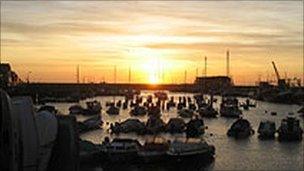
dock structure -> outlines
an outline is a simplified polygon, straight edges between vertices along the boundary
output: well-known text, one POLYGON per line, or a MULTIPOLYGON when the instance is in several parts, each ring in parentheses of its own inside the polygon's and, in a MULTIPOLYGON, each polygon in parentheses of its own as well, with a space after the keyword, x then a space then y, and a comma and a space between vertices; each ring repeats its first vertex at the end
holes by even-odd
POLYGON ((207 92, 205 93, 212 91, 216 93, 220 93, 225 91, 226 90, 227 90, 233 86, 232 82, 230 78, 226 76, 214 76, 206 77, 208 76, 205 76, 201 77, 197 77, 194 84, 196 85, 201 92, 207 92))

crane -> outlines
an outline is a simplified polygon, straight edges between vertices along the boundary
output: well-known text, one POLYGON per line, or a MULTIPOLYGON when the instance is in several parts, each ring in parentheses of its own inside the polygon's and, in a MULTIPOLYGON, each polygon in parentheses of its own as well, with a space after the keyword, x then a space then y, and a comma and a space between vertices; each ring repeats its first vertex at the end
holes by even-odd
POLYGON ((281 79, 277 68, 274 61, 272 61, 273 69, 274 67, 275 72, 278 82, 278 86, 280 90, 284 90, 290 86, 286 84, 286 80, 285 79, 281 79))
POLYGON ((280 76, 274 61, 272 61, 273 68, 274 68, 277 79, 278 80, 280 80, 280 76))

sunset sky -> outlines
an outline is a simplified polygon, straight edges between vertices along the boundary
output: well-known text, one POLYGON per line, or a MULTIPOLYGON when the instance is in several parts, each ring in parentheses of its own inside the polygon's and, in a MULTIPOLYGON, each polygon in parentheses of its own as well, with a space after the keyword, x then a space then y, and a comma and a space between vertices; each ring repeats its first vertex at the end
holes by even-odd
POLYGON ((133 83, 184 83, 184 71, 187 70, 187 83, 193 82, 198 68, 198 75, 201 76, 204 68, 204 55, 208 58, 207 76, 226 75, 225 53, 228 48, 231 52, 230 71, 235 83, 245 85, 254 84, 260 75, 262 79, 273 78, 274 72, 270 61, 275 61, 282 77, 286 76, 302 78, 303 66, 303 1, 288 1, 284 2, 272 1, 263 2, 253 1, 206 2, 169 1, 163 2, 143 1, 117 2, 113 1, 89 2, 66 1, 38 2, 33 1, 19 2, 1 2, 1 54, 2 62, 9 62, 22 79, 25 79, 30 71, 30 80, 37 82, 76 82, 76 66, 80 65, 80 74, 81 80, 97 82, 104 80, 108 82, 113 82, 114 66, 117 66, 117 82, 128 82, 128 72, 131 67, 131 78, 133 83))

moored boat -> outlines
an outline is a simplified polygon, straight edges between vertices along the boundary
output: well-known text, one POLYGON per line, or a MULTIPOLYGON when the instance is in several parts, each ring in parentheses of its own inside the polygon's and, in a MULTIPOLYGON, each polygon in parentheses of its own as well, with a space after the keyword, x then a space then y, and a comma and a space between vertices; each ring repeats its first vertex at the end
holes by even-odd
POLYGON ((100 115, 96 115, 94 116, 90 117, 92 118, 87 119, 82 122, 78 122, 78 129, 79 133, 83 133, 93 130, 100 129, 102 127, 103 123, 103 122, 100 115))
POLYGON ((119 108, 118 108, 113 105, 111 105, 106 112, 107 114, 112 115, 119 115, 119 108))
POLYGON ((142 161, 145 163, 151 163, 162 162, 166 161, 167 157, 166 156, 167 152, 169 149, 169 143, 167 142, 158 142, 154 141, 152 142, 145 142, 145 143, 140 149, 138 153, 138 155, 141 161, 142 161))
POLYGON ((279 141, 298 141, 302 140, 303 129, 300 126, 299 120, 293 117, 288 117, 283 119, 282 118, 281 124, 277 132, 278 132, 279 136, 279 141))
POLYGON ((245 119, 241 118, 239 119, 233 123, 229 130, 228 129, 227 135, 235 138, 246 138, 255 133, 254 132, 254 131, 251 126, 249 121, 245 119))
POLYGON ((299 113, 300 116, 304 118, 304 106, 303 106, 296 112, 299 113))
POLYGON ((166 132, 173 133, 183 133, 185 131, 186 125, 186 124, 182 118, 171 118, 168 122, 165 127, 166 132))
POLYGON ((167 100, 168 98, 168 97, 167 93, 159 91, 160 92, 156 92, 155 91, 154 96, 160 100, 167 100))
POLYGON ((146 107, 137 105, 130 111, 130 115, 135 116, 142 116, 146 115, 147 111, 146 107))
POLYGON ((145 124, 139 120, 137 119, 128 119, 120 123, 116 122, 115 123, 110 125, 110 129, 114 134, 125 133, 133 133, 142 134, 146 132, 145 124))
POLYGON ((179 116, 185 118, 190 118, 194 115, 194 111, 189 109, 182 109, 178 111, 179 116))
POLYGON ((220 106, 220 112, 221 116, 227 117, 231 117, 238 118, 242 115, 242 111, 238 108, 238 100, 235 98, 223 98, 222 102, 220 106))
POLYGON ((146 133, 151 134, 156 134, 164 131, 165 127, 165 123, 164 122, 159 116, 150 116, 146 123, 146 133))
POLYGON ((260 122, 258 129, 259 136, 257 136, 261 139, 273 139, 275 138, 275 134, 276 130, 275 122, 269 121, 264 121, 260 122))
POLYGON ((207 127, 205 127, 203 119, 199 118, 196 116, 195 118, 190 120, 186 125, 187 126, 186 129, 186 133, 187 137, 197 137, 205 133, 205 128, 207 127))
POLYGON ((105 150, 107 157, 110 162, 129 163, 137 162, 138 158, 138 152, 141 146, 139 142, 137 140, 129 139, 116 138, 109 142, 108 142, 104 144, 105 150))
POLYGON ((216 118, 218 114, 218 113, 213 107, 207 106, 209 107, 200 107, 202 108, 198 109, 198 112, 201 117, 212 118, 216 118))
POLYGON ((75 105, 71 105, 73 106, 69 107, 69 113, 75 115, 82 114, 84 110, 85 109, 78 104, 75 105))
POLYGON ((100 114, 101 112, 102 106, 101 108, 101 103, 99 101, 93 100, 95 101, 90 101, 86 102, 87 108, 83 110, 83 113, 81 114, 86 115, 93 115, 100 114))
POLYGON ((195 141, 191 142, 187 141, 188 142, 177 141, 173 141, 170 145, 169 149, 167 153, 167 156, 170 162, 184 163, 193 163, 196 161, 202 162, 206 161, 210 158, 212 158, 215 153, 215 147, 212 145, 207 144, 205 141, 199 140, 201 141, 195 141))

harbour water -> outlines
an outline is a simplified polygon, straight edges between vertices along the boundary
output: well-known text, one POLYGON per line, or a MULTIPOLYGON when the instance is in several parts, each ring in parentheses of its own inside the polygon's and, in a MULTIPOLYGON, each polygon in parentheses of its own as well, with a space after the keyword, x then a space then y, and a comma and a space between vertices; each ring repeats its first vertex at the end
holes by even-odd
MULTIPOLYGON (((227 137, 226 132, 235 120, 227 118, 221 117, 209 119, 204 118, 205 125, 209 127, 201 138, 205 139, 207 142, 215 146, 216 150, 215 159, 210 165, 205 166, 199 169, 216 170, 303 170, 304 166, 304 145, 303 141, 297 142, 279 142, 277 139, 273 140, 259 140, 258 137, 257 131, 260 121, 268 119, 267 120, 275 121, 277 129, 280 124, 282 119, 289 115, 288 113, 293 112, 295 117, 299 118, 297 111, 300 107, 299 105, 291 105, 277 104, 259 101, 257 101, 257 107, 247 111, 243 109, 243 117, 249 120, 255 132, 255 134, 247 139, 239 140, 227 137), (272 116, 269 112, 277 112, 277 116, 272 116)), ((123 121, 128 118, 130 118, 129 110, 120 110, 120 115, 116 116, 110 116, 104 112, 106 108, 105 103, 108 101, 113 101, 113 97, 97 97, 79 102, 83 106, 87 100, 97 100, 101 102, 103 107, 102 116, 104 122, 103 129, 92 131, 82 135, 81 138, 96 143, 101 143, 106 136, 117 137, 116 135, 110 135, 108 131, 110 124, 119 121, 123 121)), ((113 168, 120 170, 167 170, 162 166, 147 166, 143 167, 139 166, 121 166, 117 165, 113 168)), ((170 111, 162 110, 162 119, 166 122, 171 118, 177 116, 177 109, 171 109, 170 111)), ((52 103, 61 113, 66 114, 68 113, 68 108, 74 103, 52 103)), ((148 139, 154 138, 151 136, 140 136, 133 134, 120 134, 119 137, 124 137, 138 139, 141 143, 148 139)), ((184 139, 186 135, 180 134, 175 135, 165 134, 161 134, 157 136, 172 140, 177 139, 184 139)), ((168 93, 169 97, 174 96, 176 102, 179 96, 186 96, 193 97, 193 94, 185 93, 172 93, 168 93)), ((221 97, 215 97, 219 100, 214 104, 215 109, 219 109, 221 97)), ((144 97, 154 92, 146 91, 141 93, 144 97)), ((143 121, 148 120, 147 116, 142 117, 135 117, 143 121)), ((83 116, 77 116, 77 119, 81 121, 86 118, 83 116)), ((300 118, 301 127, 303 128, 304 126, 303 118, 300 118)), ((123 100, 125 97, 115 97, 115 100, 123 100)), ((238 98, 240 102, 246 101, 245 98, 238 98)), ((189 170, 193 170, 189 166, 189 170)))

